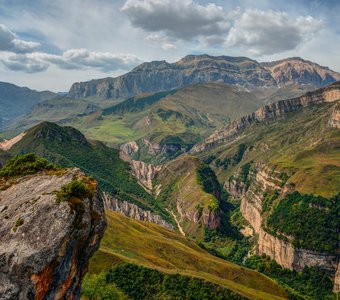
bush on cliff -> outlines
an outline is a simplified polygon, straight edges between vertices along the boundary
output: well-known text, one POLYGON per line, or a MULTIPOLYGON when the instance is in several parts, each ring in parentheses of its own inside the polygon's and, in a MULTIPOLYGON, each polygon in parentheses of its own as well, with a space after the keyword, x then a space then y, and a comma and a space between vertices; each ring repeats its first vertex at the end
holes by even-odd
POLYGON ((63 186, 62 186, 61 190, 56 193, 57 197, 57 202, 59 203, 61 202, 70 200, 72 198, 83 198, 90 197, 94 194, 93 193, 89 188, 86 183, 82 180, 73 179, 71 182, 63 186))
POLYGON ((0 177, 7 177, 22 176, 27 175, 34 174, 40 171, 57 170, 58 168, 57 166, 49 162, 45 159, 39 157, 32 153, 23 155, 19 155, 15 157, 10 159, 0 171, 0 177))

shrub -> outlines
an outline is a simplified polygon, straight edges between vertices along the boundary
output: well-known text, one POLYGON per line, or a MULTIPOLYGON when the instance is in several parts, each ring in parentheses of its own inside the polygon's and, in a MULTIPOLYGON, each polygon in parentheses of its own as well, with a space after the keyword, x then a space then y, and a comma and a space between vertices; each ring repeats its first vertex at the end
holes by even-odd
POLYGON ((34 174, 40 171, 56 170, 59 168, 45 159, 39 157, 32 153, 24 155, 19 155, 15 157, 10 159, 6 164, 0 171, 0 177, 7 177, 22 176, 27 175, 34 174))
POLYGON ((87 184, 82 180, 73 179, 71 182, 65 185, 61 188, 61 190, 56 193, 57 197, 57 201, 58 203, 66 201, 68 201, 72 198, 81 198, 90 197, 94 194, 93 193, 89 188, 87 184))

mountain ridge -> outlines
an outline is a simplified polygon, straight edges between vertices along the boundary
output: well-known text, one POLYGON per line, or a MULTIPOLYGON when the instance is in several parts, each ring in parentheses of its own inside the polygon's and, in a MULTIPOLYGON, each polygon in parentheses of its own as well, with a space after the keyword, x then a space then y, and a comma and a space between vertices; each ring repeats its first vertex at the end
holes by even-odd
POLYGON ((274 87, 296 83, 301 84, 310 84, 320 87, 336 81, 340 79, 340 74, 318 64, 296 57, 270 62, 258 62, 246 57, 217 56, 203 55, 188 55, 178 61, 173 63, 166 62, 165 60, 159 61, 145 62, 133 69, 132 71, 115 78, 109 77, 102 79, 97 79, 85 82, 77 82, 72 85, 69 91, 69 96, 73 98, 84 98, 93 97, 105 99, 121 99, 131 97, 141 93, 148 93, 164 91, 190 85, 195 83, 210 82, 223 82, 231 84, 238 85, 251 89, 266 87, 274 87), (271 70, 274 66, 275 70, 271 70))

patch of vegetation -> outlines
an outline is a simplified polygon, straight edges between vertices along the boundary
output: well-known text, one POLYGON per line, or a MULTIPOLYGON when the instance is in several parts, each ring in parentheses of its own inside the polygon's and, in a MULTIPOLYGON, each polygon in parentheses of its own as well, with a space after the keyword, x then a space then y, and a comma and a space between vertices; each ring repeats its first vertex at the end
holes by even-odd
POLYGON ((57 199, 57 203, 68 201, 72 198, 79 198, 79 199, 92 197, 93 195, 93 191, 91 191, 87 184, 84 180, 72 179, 72 181, 66 185, 62 186, 61 190, 56 193, 57 199))
POLYGON ((205 192, 215 195, 216 197, 220 194, 221 188, 216 176, 216 175, 212 169, 207 165, 202 163, 198 166, 196 170, 197 180, 198 182, 202 187, 205 192))
POLYGON ((247 163, 242 166, 241 165, 240 175, 240 179, 245 185, 247 191, 250 185, 249 173, 251 168, 251 163, 247 163))
POLYGON ((143 110, 146 106, 149 106, 159 101, 163 98, 167 96, 172 95, 177 91, 175 90, 171 90, 173 91, 168 91, 156 93, 148 96, 140 97, 133 97, 111 107, 107 108, 103 110, 102 115, 119 114, 123 114, 129 112, 135 112, 143 110))
POLYGON ((123 292, 116 287, 114 283, 108 284, 106 280, 106 272, 102 272, 98 274, 87 275, 84 277, 82 287, 82 295, 86 297, 89 300, 115 300, 113 299, 125 300, 129 299, 123 292))
POLYGON ((290 177, 287 173, 283 172, 281 172, 279 176, 279 177, 282 181, 280 184, 281 187, 283 187, 286 183, 290 177))
POLYGON ((113 284, 115 285, 131 298, 137 300, 148 299, 232 299, 247 299, 221 286, 197 278, 175 274, 167 274, 153 269, 147 268, 133 264, 124 264, 109 270, 106 274, 106 282, 108 285, 113 284))
POLYGON ((280 190, 274 189, 276 190, 271 190, 268 192, 264 192, 263 194, 262 209, 262 213, 264 213, 270 210, 274 201, 277 199, 280 194, 280 190))
POLYGON ((243 236, 239 231, 246 223, 239 210, 239 204, 233 203, 228 199, 228 194, 223 190, 220 202, 220 206, 222 210, 221 221, 221 226, 215 231, 204 230, 204 240, 198 245, 213 255, 233 262, 242 265, 245 257, 251 249, 251 243, 249 242, 249 238, 243 236))
POLYGON ((303 296, 307 296, 317 300, 333 299, 332 290, 333 285, 332 281, 326 273, 317 267, 305 267, 302 272, 298 272, 283 268, 274 260, 270 259, 270 257, 265 255, 259 256, 253 255, 246 260, 245 265, 266 275, 273 278, 282 284, 287 285, 297 291, 298 291, 298 295, 291 295, 290 299, 307 299, 303 296))
POLYGON ((239 163, 240 163, 246 150, 247 150, 247 146, 244 144, 242 143, 238 145, 236 153, 233 156, 224 158, 223 160, 219 159, 216 159, 215 164, 216 167, 223 167, 225 170, 229 168, 230 167, 235 166, 239 163))
POLYGON ((16 220, 15 225, 13 228, 13 231, 16 232, 18 228, 19 227, 24 224, 24 219, 20 217, 16 220))
POLYGON ((339 246, 338 232, 340 227, 340 194, 328 199, 320 196, 308 195, 301 195, 298 191, 286 196, 273 210, 267 220, 267 226, 278 233, 282 233, 293 238, 293 244, 297 247, 321 252, 334 253, 339 246))
POLYGON ((32 153, 23 155, 19 155, 8 160, 8 161, 2 169, 0 169, 0 177, 8 177, 23 176, 28 175, 35 174, 41 171, 57 170, 59 168, 45 159, 39 157, 32 153))

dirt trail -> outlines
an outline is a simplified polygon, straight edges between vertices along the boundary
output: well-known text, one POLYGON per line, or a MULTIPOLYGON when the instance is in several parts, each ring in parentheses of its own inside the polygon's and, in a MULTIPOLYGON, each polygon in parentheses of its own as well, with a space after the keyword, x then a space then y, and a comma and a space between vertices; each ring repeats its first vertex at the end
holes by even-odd
POLYGON ((187 236, 186 235, 179 223, 175 214, 171 211, 167 209, 166 209, 174 218, 176 222, 180 232, 183 236, 187 236))

